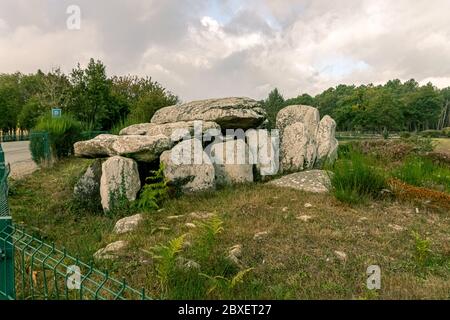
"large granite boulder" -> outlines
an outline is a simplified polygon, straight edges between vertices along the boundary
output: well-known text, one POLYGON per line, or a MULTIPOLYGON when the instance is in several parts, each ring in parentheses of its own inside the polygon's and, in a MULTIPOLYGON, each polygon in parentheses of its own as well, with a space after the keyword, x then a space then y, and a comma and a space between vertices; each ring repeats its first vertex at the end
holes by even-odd
POLYGON ((330 116, 326 115, 320 122, 318 127, 317 138, 317 156, 316 165, 320 166, 327 161, 335 161, 337 157, 338 146, 338 142, 335 136, 336 127, 336 123, 330 116))
POLYGON ((113 148, 113 143, 117 140, 118 136, 113 135, 109 134, 101 134, 90 140, 76 142, 74 145, 74 150, 75 156, 93 158, 98 158, 112 156, 117 154, 113 148))
POLYGON ((316 139, 318 127, 320 120, 320 116, 317 109, 309 106, 296 105, 287 107, 278 112, 276 122, 277 128, 280 132, 281 142, 280 150, 281 162, 281 168, 282 172, 294 172, 303 170, 313 168, 317 155, 317 146, 316 139))
POLYGON ((171 148, 174 143, 169 137, 160 134, 153 136, 131 135, 120 136, 114 135, 100 135, 93 139, 86 141, 81 141, 74 144, 75 156, 84 157, 97 158, 114 156, 118 155, 132 158, 142 162, 151 162, 159 157, 162 152, 171 148))
POLYGON ((135 135, 129 135, 125 136, 119 136, 117 140, 113 144, 113 150, 119 155, 126 157, 132 158, 138 161, 143 162, 151 162, 156 159, 158 159, 162 152, 171 149, 174 143, 171 139, 164 135, 149 136, 135 135))
POLYGON ((199 135, 200 136, 206 132, 211 129, 221 130, 220 126, 217 123, 209 121, 178 121, 180 122, 162 124, 150 123, 135 124, 121 130, 119 135, 143 135, 156 136, 161 134, 170 138, 175 142, 182 140, 184 137, 189 136, 199 135))
POLYGON ((192 139, 183 141, 175 146, 172 150, 163 152, 160 158, 161 163, 164 165, 164 175, 170 184, 180 187, 183 192, 190 193, 200 191, 210 190, 215 188, 215 169, 208 156, 203 150, 201 141, 196 139, 192 139))
POLYGON ((100 159, 96 159, 87 169, 84 174, 76 184, 74 188, 74 199, 76 202, 84 207, 94 208, 100 205, 101 201, 100 196, 100 182, 102 174, 102 162, 100 159))
POLYGON ((222 129, 241 129, 256 128, 262 124, 266 119, 266 112, 258 102, 249 98, 234 98, 212 99, 191 102, 183 104, 163 108, 157 111, 150 121, 157 124, 172 123, 180 121, 190 121, 195 120, 212 121, 220 125, 222 129))
POLYGON ((320 170, 310 170, 306 171, 289 174, 278 179, 270 181, 268 184, 276 186, 285 188, 289 188, 313 193, 327 193, 329 189, 330 183, 330 173, 320 170))
POLYGON ((265 129, 253 129, 246 132, 246 139, 250 154, 250 163, 255 164, 260 177, 276 175, 279 171, 279 136, 277 132, 272 132, 265 129))
POLYGON ((141 186, 137 163, 132 159, 126 158, 119 156, 114 156, 105 161, 102 165, 102 174, 100 184, 100 192, 102 207, 106 212, 112 209, 123 200, 134 201, 141 186))
POLYGON ((251 157, 249 148, 244 139, 237 139, 214 143, 207 147, 206 151, 214 164, 216 181, 217 185, 222 186, 241 183, 252 182, 254 181, 253 170, 253 165, 251 162, 251 157))

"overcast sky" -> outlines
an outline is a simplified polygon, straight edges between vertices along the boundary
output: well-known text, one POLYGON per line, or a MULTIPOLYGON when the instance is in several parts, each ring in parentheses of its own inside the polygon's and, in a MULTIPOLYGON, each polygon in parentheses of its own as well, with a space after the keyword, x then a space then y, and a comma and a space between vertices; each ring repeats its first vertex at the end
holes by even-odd
POLYGON ((241 0, 191 0, 0 0, 0 74, 18 71, 27 73, 59 67, 68 72, 79 62, 84 66, 90 57, 102 60, 107 66, 108 74, 128 74, 147 75, 158 81, 185 101, 202 98, 232 96, 246 96, 259 99, 265 97, 272 88, 278 87, 285 97, 292 97, 304 92, 315 94, 338 84, 381 83, 393 78, 407 79, 414 78, 423 84, 431 80, 438 87, 450 86, 450 0, 241 0), (69 5, 78 5, 81 10, 81 29, 69 30, 66 23, 69 16, 66 11, 69 5))

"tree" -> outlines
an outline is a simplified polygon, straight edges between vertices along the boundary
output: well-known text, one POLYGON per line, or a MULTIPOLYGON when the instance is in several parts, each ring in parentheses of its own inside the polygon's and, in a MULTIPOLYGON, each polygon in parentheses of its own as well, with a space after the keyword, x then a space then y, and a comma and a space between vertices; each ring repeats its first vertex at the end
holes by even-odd
POLYGON ((268 97, 264 102, 264 107, 267 113, 268 119, 268 127, 271 128, 275 128, 276 122, 276 116, 279 111, 284 107, 284 102, 285 102, 283 97, 279 92, 277 88, 275 88, 269 93, 268 97))
POLYGON ((106 129, 114 121, 110 119, 109 101, 112 101, 111 96, 111 82, 107 77, 106 72, 106 68, 102 62, 91 59, 86 69, 82 69, 80 65, 73 69, 69 77, 72 86, 68 103, 68 111, 75 115, 76 118, 92 129, 106 129))

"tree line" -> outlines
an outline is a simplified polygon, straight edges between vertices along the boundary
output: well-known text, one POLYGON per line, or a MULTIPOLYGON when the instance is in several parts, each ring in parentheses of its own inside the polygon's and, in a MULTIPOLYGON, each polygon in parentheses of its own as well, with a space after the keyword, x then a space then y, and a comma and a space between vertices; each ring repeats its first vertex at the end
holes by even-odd
MULTIPOLYGON (((179 98, 149 77, 123 76, 108 77, 105 66, 101 61, 92 59, 84 69, 79 63, 69 74, 64 74, 59 68, 45 74, 40 70, 33 74, 0 74, 0 128, 3 133, 11 133, 20 130, 28 131, 34 128, 39 118, 50 114, 52 108, 58 107, 81 123, 85 131, 111 131, 135 123, 148 122, 157 109, 179 102, 179 98)), ((432 129, 440 129, 450 126, 450 88, 438 89, 430 83, 422 86, 414 79, 404 82, 397 79, 389 81, 383 85, 339 85, 314 96, 305 93, 293 98, 285 99, 278 89, 273 89, 262 103, 267 111, 270 125, 274 127, 277 112, 287 105, 303 104, 317 107, 322 116, 329 115, 335 119, 338 131, 356 131, 373 132, 394 131, 420 131, 432 129)))
POLYGON ((435 129, 440 130, 450 125, 450 87, 443 89, 438 89, 430 83, 422 86, 414 79, 404 82, 396 79, 389 81, 383 85, 375 85, 371 84, 358 86, 350 85, 341 85, 328 89, 314 97, 306 93, 300 95, 295 98, 285 99, 278 89, 274 89, 263 102, 269 115, 269 121, 272 127, 275 121, 276 113, 285 106, 301 104, 313 106, 318 108, 322 116, 329 115, 337 121, 337 130, 344 131, 378 132, 389 131, 421 131, 435 129))
POLYGON ((148 122, 155 111, 162 107, 178 103, 178 97, 165 89, 158 83, 148 77, 126 76, 118 76, 108 77, 105 66, 101 61, 92 59, 84 69, 79 64, 67 76, 59 68, 45 74, 40 70, 33 74, 16 73, 12 74, 0 74, 0 128, 3 133, 12 133, 18 130, 30 130, 35 126, 39 118, 50 114, 52 108, 61 108, 64 114, 68 114, 72 116, 82 124, 84 130, 110 130, 117 126, 124 125, 129 123, 148 122))

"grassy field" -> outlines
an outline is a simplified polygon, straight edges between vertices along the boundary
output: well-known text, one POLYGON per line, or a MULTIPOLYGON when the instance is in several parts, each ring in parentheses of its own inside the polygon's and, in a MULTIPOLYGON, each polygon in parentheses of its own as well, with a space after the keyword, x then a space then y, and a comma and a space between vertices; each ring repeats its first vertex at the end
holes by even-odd
POLYGON ((128 240, 129 244, 122 257, 114 261, 96 262, 97 267, 109 269, 115 277, 125 277, 132 286, 146 288, 151 295, 157 298, 289 299, 450 299, 450 216, 447 210, 429 206, 425 203, 398 201, 392 199, 378 200, 350 206, 337 201, 331 194, 317 195, 260 184, 238 186, 211 193, 186 196, 166 201, 158 212, 144 213, 145 221, 138 229, 129 234, 119 236, 112 233, 115 221, 134 212, 124 212, 114 216, 78 210, 71 201, 73 186, 90 162, 82 159, 68 159, 57 164, 54 168, 41 170, 23 180, 15 181, 11 184, 10 204, 15 223, 25 225, 27 229, 86 261, 91 260, 94 252, 115 240, 128 240), (382 274, 382 289, 377 291, 366 290, 366 270, 369 265, 380 265, 382 274), (168 254, 166 248, 162 247, 178 237, 180 251, 170 253, 164 264, 154 253, 168 254), (233 263, 228 257, 231 247, 241 245, 241 253, 233 263), (195 261, 196 268, 176 267, 177 261, 195 261), (200 219, 206 212, 217 218, 200 219))

